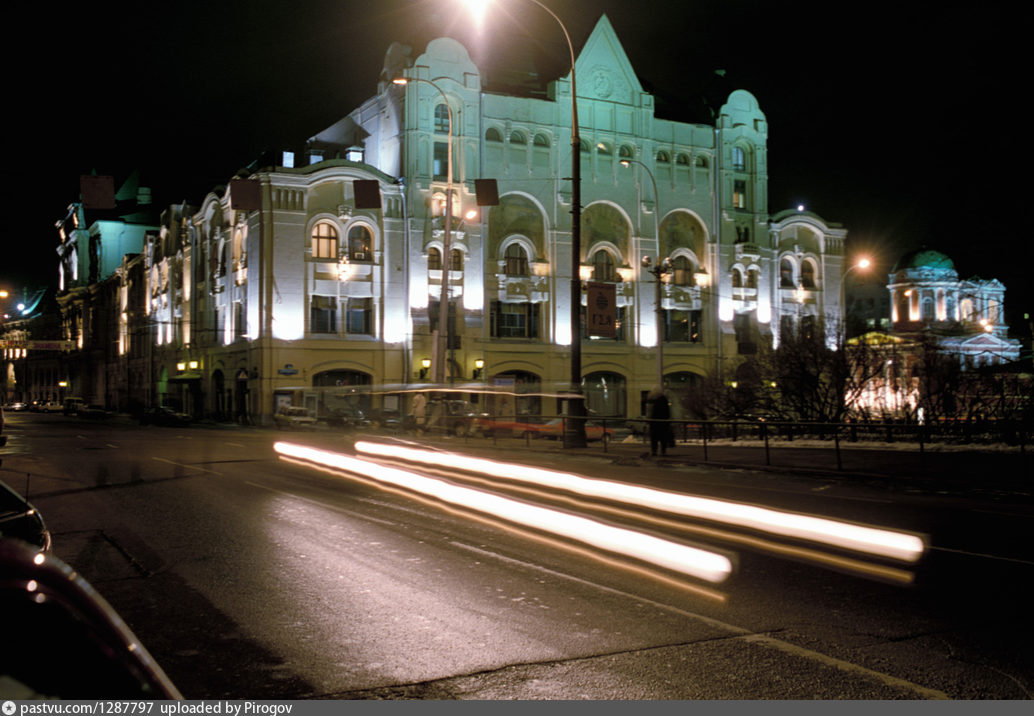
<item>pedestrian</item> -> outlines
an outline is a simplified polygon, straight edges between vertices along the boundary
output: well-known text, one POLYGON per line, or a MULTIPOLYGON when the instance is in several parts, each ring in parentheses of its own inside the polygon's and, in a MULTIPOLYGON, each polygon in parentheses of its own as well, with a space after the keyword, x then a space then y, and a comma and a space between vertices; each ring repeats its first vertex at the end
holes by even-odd
POLYGON ((648 411, 651 452, 651 456, 657 456, 659 446, 661 456, 666 455, 666 450, 671 438, 671 430, 669 421, 671 416, 669 403, 660 386, 655 386, 648 395, 648 411))
POLYGON ((426 395, 422 392, 417 392, 413 399, 412 408, 412 413, 414 418, 417 434, 422 435, 424 430, 426 406, 427 400, 426 395))

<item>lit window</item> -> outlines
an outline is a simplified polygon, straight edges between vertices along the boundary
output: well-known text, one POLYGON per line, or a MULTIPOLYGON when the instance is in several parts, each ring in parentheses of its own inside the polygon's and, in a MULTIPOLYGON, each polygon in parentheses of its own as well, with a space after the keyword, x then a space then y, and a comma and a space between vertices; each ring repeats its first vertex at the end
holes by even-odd
POLYGON ((794 278, 794 266, 792 261, 788 258, 784 257, 780 263, 780 288, 796 288, 796 284, 794 278))
POLYGON ((337 260, 338 256, 338 234, 336 228, 328 223, 323 222, 316 225, 313 230, 312 239, 312 254, 313 258, 325 258, 337 260))
POLYGON ((676 256, 672 262, 672 277, 674 285, 685 286, 694 284, 694 268, 692 262, 685 256, 676 256))
POLYGON ((366 262, 372 259, 371 251, 372 245, 372 234, 370 230, 366 225, 358 224, 349 229, 348 235, 349 257, 349 261, 366 262))
POLYGON ((290 151, 284 151, 282 157, 282 166, 286 168, 294 168, 294 152, 290 151))
POLYGON ((813 289, 816 287, 815 266, 811 261, 806 260, 802 262, 801 273, 801 283, 804 288, 809 289, 813 289))
POLYGON ((734 180, 733 203, 734 208, 743 209, 747 208, 747 199, 746 195, 747 189, 747 183, 743 180, 734 180))

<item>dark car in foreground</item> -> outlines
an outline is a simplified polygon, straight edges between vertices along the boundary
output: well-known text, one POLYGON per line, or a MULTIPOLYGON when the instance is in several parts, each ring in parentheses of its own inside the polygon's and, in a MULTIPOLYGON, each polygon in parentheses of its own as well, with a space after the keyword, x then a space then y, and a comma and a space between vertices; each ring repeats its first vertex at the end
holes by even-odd
POLYGON ((0 539, 0 612, 3 616, 3 647, 0 651, 0 700, 83 699, 166 700, 179 699, 183 697, 123 620, 89 583, 58 558, 37 552, 19 540, 0 539))
POLYGON ((51 549, 51 536, 39 511, 23 497, 5 483, 0 482, 0 539, 18 539, 25 542, 37 551, 46 552, 51 549))

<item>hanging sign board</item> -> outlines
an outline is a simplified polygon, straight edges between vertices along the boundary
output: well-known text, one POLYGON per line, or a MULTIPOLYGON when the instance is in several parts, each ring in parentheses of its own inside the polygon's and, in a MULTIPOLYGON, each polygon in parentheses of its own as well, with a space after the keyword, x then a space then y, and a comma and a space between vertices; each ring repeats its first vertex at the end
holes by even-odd
POLYGON ((594 283, 587 284, 586 327, 587 336, 591 336, 617 338, 616 323, 617 319, 616 286, 611 283, 594 283))

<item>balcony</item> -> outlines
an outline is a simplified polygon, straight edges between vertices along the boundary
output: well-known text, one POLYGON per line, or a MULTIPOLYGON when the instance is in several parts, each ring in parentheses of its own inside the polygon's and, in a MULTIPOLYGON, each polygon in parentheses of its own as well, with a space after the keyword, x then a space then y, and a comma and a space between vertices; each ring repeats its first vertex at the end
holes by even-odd
POLYGON ((761 253, 760 246, 754 243, 745 242, 735 244, 735 257, 737 261, 745 263, 750 263, 760 261, 761 253))

